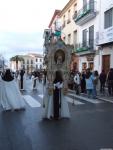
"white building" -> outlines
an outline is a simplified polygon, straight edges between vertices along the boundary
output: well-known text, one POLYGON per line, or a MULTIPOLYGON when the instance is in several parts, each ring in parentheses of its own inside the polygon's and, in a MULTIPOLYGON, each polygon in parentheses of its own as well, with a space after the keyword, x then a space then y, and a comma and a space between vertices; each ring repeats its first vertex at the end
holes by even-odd
POLYGON ((78 32, 78 41, 79 41, 76 46, 76 53, 79 57, 79 71, 85 70, 86 68, 90 68, 92 70, 99 70, 99 60, 98 62, 99 56, 97 50, 97 46, 96 46, 98 41, 98 37, 99 27, 99 14, 100 4, 100 0, 95 1, 93 0, 81 0, 77 2, 77 13, 76 11, 74 17, 75 25, 76 23, 79 27, 78 32))
MULTIPOLYGON (((18 70, 23 69, 21 68, 26 69, 24 70, 28 73, 31 72, 35 70, 43 69, 43 55, 42 54, 28 53, 30 54, 22 55, 21 56, 23 59, 23 61, 18 61, 18 70)), ((11 61, 11 62, 10 66, 12 70, 16 71, 16 62, 15 61, 11 61)))
MULTIPOLYGON (((75 49, 75 47, 78 41, 78 27, 75 23, 73 19, 73 17, 75 13, 76 11, 77 13, 77 1, 79 0, 69 0, 69 1, 64 7, 61 11, 60 16, 62 28, 61 32, 61 36, 65 43, 66 44, 73 45, 75 49)), ((72 49, 72 55, 70 69, 73 71, 78 70, 79 66, 78 65, 78 58, 75 53, 74 49, 72 49)))
POLYGON ((100 66, 99 70, 100 70, 104 69, 107 73, 109 69, 109 68, 113 68, 113 0, 99 0, 101 1, 99 17, 99 44, 100 48, 99 46, 100 62, 100 66))

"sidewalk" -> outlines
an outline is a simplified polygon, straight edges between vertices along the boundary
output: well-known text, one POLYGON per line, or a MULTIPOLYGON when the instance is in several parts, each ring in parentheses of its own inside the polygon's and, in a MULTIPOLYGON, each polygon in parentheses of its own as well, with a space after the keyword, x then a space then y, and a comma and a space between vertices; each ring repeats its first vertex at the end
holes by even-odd
MULTIPOLYGON (((107 101, 113 103, 113 96, 108 96, 107 91, 107 90, 106 88, 105 94, 100 93, 99 89, 98 91, 97 89, 97 99, 100 100, 107 101)), ((76 95, 73 96, 75 96, 75 98, 79 99, 83 99, 85 98, 83 97, 88 98, 87 94, 85 93, 81 93, 78 95, 75 94, 75 91, 74 90, 70 90, 69 88, 69 92, 70 92, 76 95)))

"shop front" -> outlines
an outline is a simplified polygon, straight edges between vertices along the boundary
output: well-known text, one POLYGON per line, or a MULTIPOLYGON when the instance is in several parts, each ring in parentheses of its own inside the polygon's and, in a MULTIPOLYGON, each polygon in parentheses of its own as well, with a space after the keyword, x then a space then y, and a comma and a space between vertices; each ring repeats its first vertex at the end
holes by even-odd
POLYGON ((94 69, 94 56, 96 55, 92 54, 87 54, 89 55, 80 56, 80 62, 79 60, 80 64, 80 69, 79 67, 80 72, 83 71, 84 71, 88 68, 90 68, 91 71, 95 70, 94 69))

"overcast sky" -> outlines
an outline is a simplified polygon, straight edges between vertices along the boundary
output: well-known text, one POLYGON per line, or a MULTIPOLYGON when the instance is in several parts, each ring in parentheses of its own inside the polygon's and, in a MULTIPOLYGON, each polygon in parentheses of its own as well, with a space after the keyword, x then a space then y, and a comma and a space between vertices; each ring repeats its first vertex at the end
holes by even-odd
POLYGON ((43 32, 45 28, 47 28, 55 9, 61 9, 66 5, 69 0, 0 0, 0 54, 2 53, 4 56, 8 58, 18 53, 22 54, 26 52, 36 52, 40 53, 43 49, 43 32))

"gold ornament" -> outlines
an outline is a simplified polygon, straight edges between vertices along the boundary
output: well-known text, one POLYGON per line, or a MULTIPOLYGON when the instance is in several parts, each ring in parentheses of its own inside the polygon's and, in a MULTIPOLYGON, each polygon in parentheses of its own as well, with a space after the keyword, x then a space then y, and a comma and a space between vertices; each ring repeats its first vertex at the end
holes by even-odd
POLYGON ((51 95, 53 94, 53 89, 51 88, 48 89, 48 94, 51 95))

